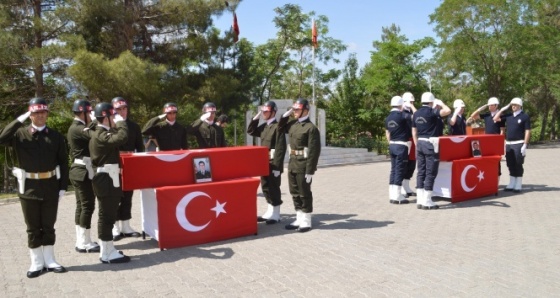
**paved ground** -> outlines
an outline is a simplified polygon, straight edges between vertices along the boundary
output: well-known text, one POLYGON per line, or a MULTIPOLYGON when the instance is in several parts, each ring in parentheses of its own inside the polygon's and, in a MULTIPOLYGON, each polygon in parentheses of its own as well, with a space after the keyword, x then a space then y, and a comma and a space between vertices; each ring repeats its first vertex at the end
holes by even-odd
MULTIPOLYGON (((15 202, 0 205, 0 296, 5 297, 42 296, 127 297, 163 296, 206 297, 278 297, 497 297, 560 297, 560 203, 559 188, 560 148, 541 147, 528 149, 523 193, 519 194, 500 192, 498 197, 488 197, 454 205, 446 201, 438 201, 442 208, 434 211, 417 210, 415 204, 398 206, 389 204, 387 197, 389 162, 324 168, 318 171, 313 182, 315 201, 314 230, 304 234, 283 230, 294 214, 285 179, 283 187, 283 224, 259 226, 259 235, 191 247, 160 251, 155 240, 127 239, 117 242, 117 247, 133 258, 129 264, 107 265, 99 263, 97 254, 79 254, 74 251, 73 194, 68 194, 60 206, 55 249, 58 261, 70 270, 64 274, 47 273, 33 280, 25 277, 29 262, 25 231, 19 203, 15 202)), ((140 227, 140 202, 135 199, 132 226, 140 227)), ((258 207, 261 212, 265 209, 264 199, 259 195, 258 207)), ((501 187, 508 182, 506 176, 501 179, 501 187)))

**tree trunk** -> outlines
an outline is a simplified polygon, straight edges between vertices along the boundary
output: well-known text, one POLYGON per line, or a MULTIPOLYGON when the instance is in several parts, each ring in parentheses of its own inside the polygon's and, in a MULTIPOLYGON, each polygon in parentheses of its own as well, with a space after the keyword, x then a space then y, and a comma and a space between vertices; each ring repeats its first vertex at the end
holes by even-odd
POLYGON ((552 111, 551 126, 550 140, 556 140, 557 138, 557 134, 556 130, 558 114, 558 104, 554 104, 552 111))
POLYGON ((539 141, 543 141, 545 136, 547 125, 548 111, 546 108, 544 112, 543 110, 542 117, 541 130, 539 138, 539 141))

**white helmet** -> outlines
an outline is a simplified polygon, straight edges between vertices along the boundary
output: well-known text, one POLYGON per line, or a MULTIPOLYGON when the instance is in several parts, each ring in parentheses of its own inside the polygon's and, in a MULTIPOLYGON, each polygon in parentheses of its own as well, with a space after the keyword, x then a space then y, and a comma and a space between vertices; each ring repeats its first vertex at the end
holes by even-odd
POLYGON ((499 105, 499 101, 496 97, 492 97, 488 99, 488 103, 486 104, 491 105, 499 105))
POLYGON ((414 102, 415 100, 413 94, 410 92, 405 92, 402 96, 404 102, 414 102))
POLYGON ((396 96, 392 97, 391 101, 391 105, 392 107, 399 106, 403 105, 403 98, 402 98, 399 96, 396 96))
POLYGON ((456 99, 453 104, 453 108, 455 109, 458 108, 465 107, 465 103, 460 99, 456 99))
POLYGON ((518 105, 522 107, 523 105, 522 99, 517 97, 515 98, 513 98, 510 103, 510 104, 514 104, 518 105))
POLYGON ((421 97, 421 103, 430 103, 434 102, 435 97, 434 96, 431 92, 424 92, 421 97))

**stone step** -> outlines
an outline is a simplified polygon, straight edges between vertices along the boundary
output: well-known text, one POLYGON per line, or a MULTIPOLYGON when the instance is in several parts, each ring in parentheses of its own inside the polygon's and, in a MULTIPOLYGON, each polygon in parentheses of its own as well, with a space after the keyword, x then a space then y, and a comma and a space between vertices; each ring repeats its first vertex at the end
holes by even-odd
MULTIPOLYGON (((387 160, 385 155, 378 155, 377 153, 369 152, 364 148, 351 148, 329 147, 321 147, 321 154, 318 162, 318 166, 322 167, 355 164, 366 163, 378 162, 387 160)), ((288 156, 286 156, 285 162, 288 163, 288 156)))

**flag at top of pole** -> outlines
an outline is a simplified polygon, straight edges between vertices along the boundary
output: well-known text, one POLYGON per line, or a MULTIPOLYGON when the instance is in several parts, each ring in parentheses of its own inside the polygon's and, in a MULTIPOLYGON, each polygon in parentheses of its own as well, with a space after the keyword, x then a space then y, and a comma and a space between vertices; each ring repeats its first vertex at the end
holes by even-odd
POLYGON ((236 43, 239 39, 239 36, 240 32, 238 23, 236 13, 235 15, 235 11, 233 14, 233 25, 232 25, 234 37, 233 41, 236 43))
POLYGON ((315 21, 313 18, 312 25, 312 46, 315 48, 319 47, 318 46, 318 41, 317 36, 318 38, 317 30, 315 22, 315 21))

